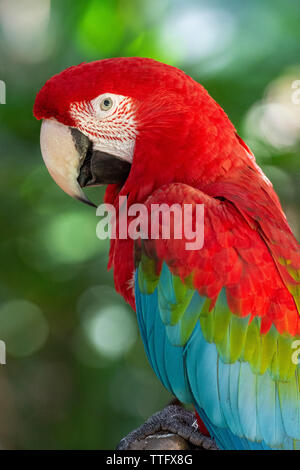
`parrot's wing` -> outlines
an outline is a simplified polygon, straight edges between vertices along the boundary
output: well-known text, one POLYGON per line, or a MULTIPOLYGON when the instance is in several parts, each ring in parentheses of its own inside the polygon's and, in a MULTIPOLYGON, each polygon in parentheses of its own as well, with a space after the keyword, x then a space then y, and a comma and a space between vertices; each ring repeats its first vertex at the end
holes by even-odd
POLYGON ((147 355, 154 370, 164 385, 182 401, 194 403, 205 424, 222 448, 300 448, 300 380, 295 339, 300 338, 300 322, 296 302, 286 286, 267 241, 261 232, 251 227, 240 211, 230 202, 209 197, 200 191, 183 184, 176 183, 164 187, 154 193, 147 202, 148 208, 153 204, 192 204, 195 213, 197 204, 204 204, 204 246, 196 251, 186 249, 187 239, 175 239, 137 240, 135 252, 136 260, 135 295, 138 320, 147 355))

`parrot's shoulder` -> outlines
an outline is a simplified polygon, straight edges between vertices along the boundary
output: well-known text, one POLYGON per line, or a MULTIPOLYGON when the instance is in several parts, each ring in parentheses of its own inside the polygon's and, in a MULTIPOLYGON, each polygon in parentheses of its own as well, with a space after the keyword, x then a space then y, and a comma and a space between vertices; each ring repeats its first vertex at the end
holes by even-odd
POLYGON ((182 183, 175 183, 159 188, 147 199, 146 204, 149 209, 154 205, 164 204, 171 206, 176 204, 184 210, 184 205, 191 205, 192 217, 197 218, 197 206, 203 206, 202 216, 196 223, 196 232, 202 231, 202 244, 194 249, 188 249, 190 240, 183 229, 181 238, 175 238, 171 232, 170 238, 162 238, 162 221, 160 225, 160 233, 158 239, 136 240, 136 266, 142 261, 142 267, 149 275, 153 286, 155 286, 154 276, 158 281, 164 262, 175 278, 180 280, 182 285, 190 286, 209 301, 211 311, 223 289, 230 311, 239 318, 260 318, 260 332, 267 333, 274 326, 280 334, 300 335, 299 304, 300 274, 299 247, 287 224, 279 224, 276 219, 272 225, 272 217, 265 221, 250 215, 242 207, 224 197, 213 196, 198 189, 182 183))

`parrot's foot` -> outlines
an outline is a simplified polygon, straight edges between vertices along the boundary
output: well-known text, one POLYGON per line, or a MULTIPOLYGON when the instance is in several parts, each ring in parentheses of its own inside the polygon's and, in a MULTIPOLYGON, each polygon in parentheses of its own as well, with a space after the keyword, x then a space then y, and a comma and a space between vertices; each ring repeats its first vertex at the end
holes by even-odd
POLYGON ((133 431, 123 438, 118 445, 117 450, 153 450, 157 449, 166 450, 180 450, 196 448, 204 450, 217 450, 217 446, 213 440, 199 432, 196 418, 194 413, 177 404, 170 404, 169 406, 151 416, 144 424, 137 429, 133 431))

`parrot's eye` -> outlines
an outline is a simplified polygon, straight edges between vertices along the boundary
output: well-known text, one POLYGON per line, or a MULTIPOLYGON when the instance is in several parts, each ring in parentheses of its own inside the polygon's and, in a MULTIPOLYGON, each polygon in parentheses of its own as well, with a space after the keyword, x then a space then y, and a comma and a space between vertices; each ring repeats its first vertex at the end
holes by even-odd
POLYGON ((100 109, 103 111, 107 111, 111 109, 113 105, 113 101, 111 97, 104 97, 100 103, 100 109))
POLYGON ((89 104, 90 109, 94 115, 102 120, 106 121, 107 119, 111 119, 112 115, 116 116, 120 105, 126 101, 126 97, 108 92, 100 95, 93 99, 89 104))

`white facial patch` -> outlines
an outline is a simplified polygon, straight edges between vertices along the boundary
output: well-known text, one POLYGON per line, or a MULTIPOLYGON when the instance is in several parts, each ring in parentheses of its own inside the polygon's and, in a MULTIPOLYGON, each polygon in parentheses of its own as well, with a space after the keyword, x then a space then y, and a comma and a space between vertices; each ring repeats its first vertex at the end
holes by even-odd
POLYGON ((90 102, 81 101, 71 104, 70 109, 70 113, 76 124, 77 128, 91 140, 94 144, 93 148, 116 156, 131 163, 133 158, 134 149, 137 132, 137 128, 135 118, 135 107, 132 99, 121 95, 116 95, 112 93, 106 93, 98 96, 90 102))

